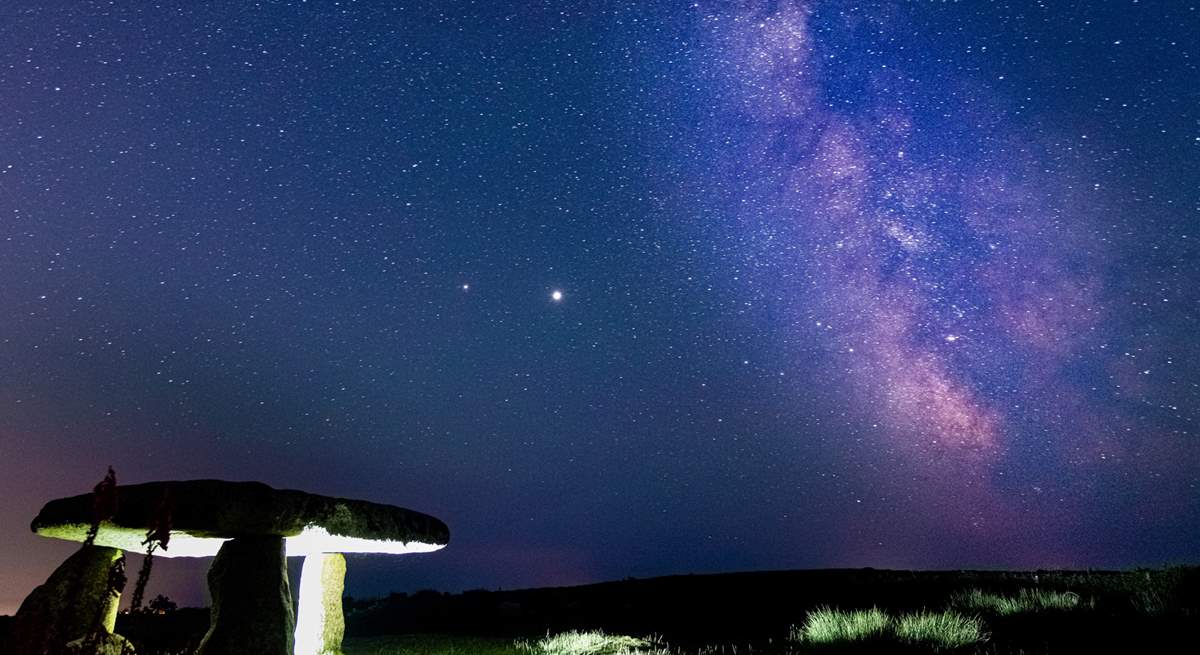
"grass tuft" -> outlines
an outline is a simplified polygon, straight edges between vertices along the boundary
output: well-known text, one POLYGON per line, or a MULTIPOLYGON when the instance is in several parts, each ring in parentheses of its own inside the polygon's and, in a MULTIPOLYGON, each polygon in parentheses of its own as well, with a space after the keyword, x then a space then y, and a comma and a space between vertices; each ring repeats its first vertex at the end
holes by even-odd
POLYGON ((1046 590, 1021 589, 1014 597, 987 592, 976 588, 955 595, 951 601, 951 606, 961 610, 979 612, 1000 616, 1051 611, 1066 611, 1093 606, 1091 601, 1084 604, 1077 593, 1046 590))
POLYGON ((347 638, 343 646, 344 655, 525 655, 526 652, 516 648, 511 639, 474 637, 458 635, 430 634, 405 635, 347 638))
POLYGON ((967 616, 951 611, 941 612, 919 612, 902 616, 895 623, 895 633, 900 640, 911 643, 950 649, 973 645, 983 642, 987 636, 982 621, 975 617, 967 616))
POLYGON ((816 644, 826 644, 862 641, 881 638, 887 635, 891 620, 882 610, 875 608, 867 610, 843 611, 824 607, 809 613, 804 624, 791 627, 790 636, 793 641, 816 644))
POLYGON ((529 655, 619 655, 646 654, 665 655, 666 650, 657 647, 651 641, 623 635, 610 635, 600 631, 568 631, 544 637, 535 641, 519 641, 516 645, 518 649, 529 655))
POLYGON ((978 644, 986 640, 987 634, 980 619, 951 611, 941 612, 922 612, 907 614, 895 620, 880 609, 845 611, 823 608, 810 613, 802 626, 792 626, 790 640, 809 646, 818 647, 851 646, 873 642, 881 646, 884 642, 894 644, 905 643, 925 649, 955 649, 978 644))

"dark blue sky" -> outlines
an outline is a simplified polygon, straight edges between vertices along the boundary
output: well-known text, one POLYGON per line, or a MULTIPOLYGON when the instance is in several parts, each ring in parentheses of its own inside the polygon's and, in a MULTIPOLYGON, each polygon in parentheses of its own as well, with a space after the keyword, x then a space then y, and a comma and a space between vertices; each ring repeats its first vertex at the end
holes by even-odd
MULTIPOLYGON (((453 543, 432 556, 351 558, 347 593, 529 586, 673 573, 826 566, 959 567, 1133 566, 1196 561, 1200 554, 1200 347, 1195 336, 1200 295, 1200 9, 1188 3, 543 2, 270 2, 178 7, 133 3, 6 3, 0 21, 0 492, 0 612, 8 612, 72 550, 28 533, 28 523, 46 499, 87 491, 112 463, 122 482, 201 477, 240 479, 413 507, 446 520, 453 543)), ((202 603, 204 565, 176 560, 155 568, 154 592, 202 603)))

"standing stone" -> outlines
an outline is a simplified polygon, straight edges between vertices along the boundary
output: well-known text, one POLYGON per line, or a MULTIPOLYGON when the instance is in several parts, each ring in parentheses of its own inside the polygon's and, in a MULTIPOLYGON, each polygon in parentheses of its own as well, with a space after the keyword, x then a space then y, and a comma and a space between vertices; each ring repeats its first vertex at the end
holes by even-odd
POLYGON ((94 632, 113 633, 120 599, 119 592, 110 591, 108 584, 110 569, 122 555, 122 550, 100 546, 84 546, 60 565, 42 585, 34 589, 22 603, 13 620, 3 653, 36 654, 46 652, 60 652, 69 642, 94 632))
POLYGON ((65 655, 135 655, 135 649, 129 641, 120 635, 109 633, 105 633, 94 637, 82 637, 66 644, 65 655))
POLYGON ((222 545, 208 573, 208 582, 212 601, 210 627, 197 651, 197 655, 293 655, 294 614, 286 567, 284 539, 278 536, 248 536, 231 539, 222 545))
MULTIPOLYGON (((164 498, 169 499, 171 548, 156 551, 156 557, 217 557, 209 573, 212 609, 209 629, 198 655, 290 655, 297 634, 283 552, 313 558, 311 564, 323 572, 307 575, 307 580, 327 579, 312 607, 320 617, 314 643, 326 653, 335 652, 345 626, 340 607, 342 558, 326 561, 330 553, 387 553, 392 555, 435 552, 449 544, 449 528, 435 517, 399 507, 351 499, 321 496, 295 490, 275 489, 261 483, 212 480, 157 481, 116 487, 118 511, 93 534, 95 544, 134 551, 144 549, 147 525, 159 525, 164 498)), ((30 527, 41 536, 76 541, 87 541, 94 502, 91 493, 48 501, 30 527)))
POLYGON ((338 552, 305 556, 300 581, 300 591, 296 635, 296 655, 342 655, 341 647, 345 629, 342 601, 346 568, 345 557, 338 552))

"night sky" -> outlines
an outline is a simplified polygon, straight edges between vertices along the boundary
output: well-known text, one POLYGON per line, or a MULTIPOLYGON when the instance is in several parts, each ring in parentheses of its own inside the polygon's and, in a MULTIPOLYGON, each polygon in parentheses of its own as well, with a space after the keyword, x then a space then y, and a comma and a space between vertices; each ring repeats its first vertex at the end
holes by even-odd
MULTIPOLYGON (((553 585, 668 574, 807 567, 1124 567, 1200 561, 1200 8, 1189 2, 399 2, 14 2, 0 7, 0 614, 9 613, 74 547, 31 535, 27 525, 47 499, 89 491, 111 463, 121 482, 221 477, 394 504, 433 514, 451 526, 451 545, 434 555, 350 557, 347 594, 553 585)), ((203 604, 206 559, 158 564, 147 593, 203 604)))

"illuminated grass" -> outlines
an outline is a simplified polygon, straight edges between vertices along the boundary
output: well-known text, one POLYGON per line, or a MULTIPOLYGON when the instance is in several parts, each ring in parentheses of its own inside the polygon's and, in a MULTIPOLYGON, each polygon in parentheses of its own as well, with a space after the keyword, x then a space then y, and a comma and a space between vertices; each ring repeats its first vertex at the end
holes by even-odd
POLYGON ((875 642, 879 648, 885 643, 905 643, 935 650, 960 648, 981 643, 988 637, 980 619, 953 612, 922 612, 907 614, 895 620, 879 608, 846 612, 827 608, 822 608, 810 613, 802 626, 793 626, 790 634, 791 640, 807 646, 820 647, 850 646, 875 642))
POLYGON ((495 638, 483 638, 455 635, 421 634, 415 635, 386 636, 361 638, 347 638, 343 645, 343 654, 348 655, 526 655, 526 651, 519 649, 511 639, 495 638))
POLYGON ((569 631, 552 635, 533 641, 520 641, 516 643, 517 649, 529 655, 622 655, 638 653, 653 653, 665 655, 666 651, 647 640, 623 635, 610 635, 600 631, 591 631, 585 632, 569 631))
POLYGON ((987 636, 982 623, 978 618, 967 616, 951 611, 943 612, 919 612, 902 616, 894 624, 895 634, 900 640, 911 643, 932 646, 936 648, 959 648, 980 643, 985 640, 987 636))
POLYGON ((883 611, 877 608, 847 612, 826 607, 810 612, 802 626, 792 626, 790 634, 792 641, 814 644, 826 644, 861 641, 881 638, 888 634, 891 620, 883 611))
POLYGON ((537 640, 518 640, 443 634, 426 634, 352 638, 346 639, 343 648, 344 655, 668 655, 666 648, 650 640, 621 635, 611 635, 598 631, 583 632, 571 631, 547 636, 537 640))
POLYGON ((1015 596, 1008 596, 986 592, 977 588, 956 595, 951 601, 951 606, 962 610, 980 612, 1001 616, 1036 612, 1055 611, 1066 611, 1093 607, 1093 602, 1082 602, 1078 594, 1058 591, 1023 589, 1015 596))
POLYGON ((571 631, 547 636, 540 639, 515 641, 511 639, 474 637, 458 635, 428 634, 351 638, 346 639, 343 648, 344 655, 667 655, 666 649, 649 640, 620 635, 610 635, 599 631, 583 632, 571 631))

